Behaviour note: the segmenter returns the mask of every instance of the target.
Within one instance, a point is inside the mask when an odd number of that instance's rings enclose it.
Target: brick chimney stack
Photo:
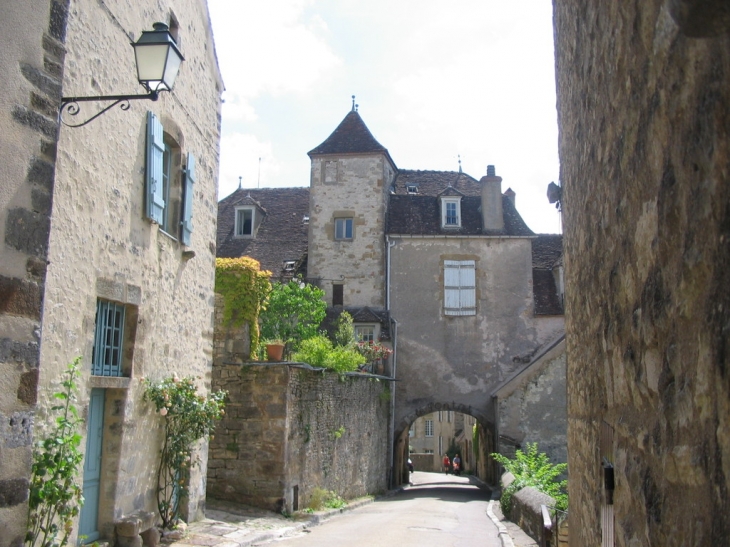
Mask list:
[[[483,231],[495,231],[504,229],[504,225],[501,184],[502,178],[496,175],[495,165],[487,165],[487,175],[481,178],[480,183],[482,187],[481,191]]]

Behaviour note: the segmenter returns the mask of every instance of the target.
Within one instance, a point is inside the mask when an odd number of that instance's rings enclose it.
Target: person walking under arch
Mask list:
[[[450,469],[450,460],[448,456],[448,454],[444,454],[443,461],[443,466],[445,474],[448,474]]]

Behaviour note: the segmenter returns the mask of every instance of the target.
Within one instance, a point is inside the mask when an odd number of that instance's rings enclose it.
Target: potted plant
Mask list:
[[[285,344],[283,340],[279,339],[271,339],[264,342],[266,348],[267,356],[269,361],[280,361],[283,359],[283,355]]]

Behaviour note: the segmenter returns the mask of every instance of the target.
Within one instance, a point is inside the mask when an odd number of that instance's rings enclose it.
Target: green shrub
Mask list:
[[[550,496],[556,500],[556,508],[564,511],[568,508],[567,480],[560,481],[559,477],[567,470],[567,463],[555,464],[551,463],[548,456],[543,452],[538,452],[538,443],[527,443],[525,452],[518,449],[513,460],[497,453],[492,453],[492,457],[504,466],[506,470],[514,475],[515,479],[508,487],[503,490],[500,500],[501,509],[506,516],[510,514],[512,503],[512,497],[516,492],[524,487],[530,486]]]
[[[308,506],[305,510],[307,512],[319,511],[323,509],[338,509],[344,507],[346,504],[345,500],[339,496],[336,492],[316,487],[313,489]]]
[[[275,340],[282,340],[287,346],[286,352],[297,350],[302,341],[317,335],[317,331],[326,314],[326,304],[322,299],[324,295],[324,291],[312,285],[304,283],[301,279],[294,279],[286,283],[274,283],[259,316],[261,323],[261,333],[264,339]]]
[[[73,529],[73,521],[79,514],[84,501],[79,483],[79,473],[84,457],[80,449],[84,420],[80,417],[74,404],[78,391],[77,380],[79,376],[81,358],[77,357],[67,368],[61,383],[63,390],[52,395],[61,403],[50,408],[56,414],[54,428],[34,447],[29,491],[27,531],[24,543],[29,547],[61,547],[67,545]]]
[[[335,324],[335,329],[333,337],[333,341],[336,346],[340,346],[352,349],[355,345],[355,338],[353,318],[348,312],[343,311],[338,318]]]
[[[299,351],[294,354],[292,358],[295,361],[305,362],[315,367],[320,367],[325,368],[339,372],[348,372],[357,370],[357,367],[365,362],[364,358],[357,352],[348,348],[339,346],[334,347],[332,343],[325,335],[318,335],[302,342]]]
[[[194,445],[200,439],[210,434],[216,423],[224,414],[225,401],[227,393],[221,390],[206,395],[198,394],[195,379],[191,377],[182,378],[171,377],[155,383],[145,378],[145,398],[154,404],[158,413],[164,417],[165,433],[158,472],[157,502],[163,528],[169,529],[179,518],[181,500],[187,496],[191,467],[199,462],[192,460]]]

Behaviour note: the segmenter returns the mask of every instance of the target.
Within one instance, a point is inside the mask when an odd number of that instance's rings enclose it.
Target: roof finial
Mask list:
[[[458,156],[459,172],[460,173],[462,173],[462,168],[460,154]]]
[[[242,187],[242,176],[239,176],[239,184],[238,189],[240,190]]]
[[[355,95],[352,95],[352,110],[353,112],[356,111],[355,99]]]

